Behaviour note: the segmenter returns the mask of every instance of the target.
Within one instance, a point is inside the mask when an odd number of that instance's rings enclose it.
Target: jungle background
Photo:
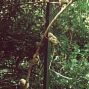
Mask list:
[[[47,4],[44,0],[44,3],[29,3],[35,1],[33,0],[0,0],[0,89],[19,89],[19,80],[22,78],[26,78],[30,62],[37,48],[37,43],[38,41],[39,43],[42,38],[43,33],[45,32],[45,28],[46,18],[49,19],[49,24],[52,20],[61,9],[60,8],[59,3],[50,3],[49,8],[49,16],[46,16],[47,8],[46,10]],[[48,89],[89,89],[89,0],[74,0],[72,4],[67,8],[63,12],[56,20],[51,27],[49,31],[54,34],[54,36],[58,39],[59,43],[56,47],[51,43],[48,40],[47,54],[48,52],[48,80],[47,78],[48,85]],[[43,82],[44,78],[44,61],[45,57],[44,50],[44,46],[40,51],[40,60],[39,64],[35,65],[34,66],[31,76],[29,80],[30,82],[31,80],[29,89],[42,89],[44,84]],[[56,0],[50,0],[50,2],[59,2]],[[36,2],[40,1],[41,0],[37,0]]]

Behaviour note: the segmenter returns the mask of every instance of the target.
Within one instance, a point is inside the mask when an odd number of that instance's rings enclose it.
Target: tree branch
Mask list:
[[[68,4],[58,12],[58,13],[50,23],[44,33],[43,37],[40,42],[41,45],[38,47],[34,55],[33,56],[32,62],[31,63],[33,64],[29,65],[29,66],[27,78],[27,80],[26,78],[27,82],[30,76],[31,70],[34,64],[35,63],[33,63],[35,59],[34,56],[35,54],[35,58],[38,54],[39,55],[40,46],[41,46],[45,38],[46,37],[49,30],[49,29],[58,17],[62,12],[63,14],[64,9],[65,11],[67,7],[71,4],[72,4],[73,0],[70,0]],[[68,79],[70,78],[64,76],[60,74],[59,75]],[[56,73],[56,72],[55,71],[55,73]]]

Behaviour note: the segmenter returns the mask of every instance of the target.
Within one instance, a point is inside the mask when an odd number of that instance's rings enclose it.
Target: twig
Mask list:
[[[51,69],[49,70],[53,72],[58,76],[56,77],[62,77],[69,80],[74,79],[69,77],[68,77],[61,74]]]
[[[36,2],[27,2],[24,4],[33,4],[40,3],[38,4],[43,3],[48,3],[47,1],[45,2],[38,1]],[[59,2],[49,2],[51,4],[59,4]]]

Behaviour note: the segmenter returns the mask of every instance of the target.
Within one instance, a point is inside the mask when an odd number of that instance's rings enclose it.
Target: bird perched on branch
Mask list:
[[[59,43],[59,42],[56,36],[52,35],[54,34],[50,32],[48,34],[48,38],[49,42],[50,42],[54,45],[60,44]]]

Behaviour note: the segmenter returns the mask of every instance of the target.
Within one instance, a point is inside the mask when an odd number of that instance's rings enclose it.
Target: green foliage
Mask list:
[[[0,82],[0,88],[1,88],[7,89],[7,87],[11,87],[9,89],[13,89],[12,85],[11,85],[13,82],[13,86],[16,87],[15,83],[16,84],[18,85],[18,80],[23,77],[26,78],[28,70],[29,65],[29,61],[32,59],[33,55],[35,52],[37,48],[36,43],[38,41],[40,41],[40,34],[43,30],[44,20],[44,12],[43,8],[45,9],[44,5],[42,4],[32,4],[26,3],[29,1],[27,0],[0,0],[0,61],[1,59],[0,66]],[[38,75],[34,76],[36,74],[34,74],[32,78],[36,77],[40,80]],[[10,70],[6,72],[5,69]],[[35,79],[31,81],[34,83]],[[38,66],[34,67],[37,68],[37,67]],[[5,85],[5,88],[3,87]],[[42,75],[41,78],[43,77]],[[8,77],[9,75],[9,79]],[[8,84],[9,82],[9,86]],[[4,80],[6,81],[3,81]],[[36,84],[35,85],[36,87]]]
[[[89,75],[89,71],[88,73],[89,69],[89,62],[88,64],[87,60],[81,60],[79,61],[75,59],[71,59],[73,60],[67,60],[69,61],[64,60],[62,61],[58,61],[58,64],[57,61],[53,67],[57,65],[57,63],[60,67],[61,65],[61,68],[55,69],[53,70],[56,70],[53,72],[51,72],[50,77],[50,85],[51,89],[54,89],[54,87],[59,86],[64,89],[64,88],[69,89],[77,89],[75,88],[80,89],[84,89],[84,88],[88,89],[89,87],[89,83],[88,85],[89,77],[88,79]],[[60,74],[60,73],[63,75],[62,77]],[[54,72],[56,71],[57,71],[58,72]]]
[[[89,9],[89,1],[87,0],[75,0],[57,19],[51,28],[53,34],[58,38],[59,42],[58,46],[53,46],[50,42],[49,45],[48,51],[49,67],[49,89],[89,89],[89,38]],[[32,4],[27,2],[30,0],[0,0],[0,61],[1,59],[0,68],[0,85],[3,84],[0,88],[4,85],[8,87],[12,84],[14,85],[19,83],[18,82],[19,78],[26,78],[27,72],[27,70],[29,66],[29,60],[33,58],[32,57],[37,47],[36,46],[36,41],[40,41],[41,37],[40,38],[40,33],[44,32],[43,27],[44,29],[45,21],[45,13],[47,4],[39,3],[41,4],[35,3]],[[31,89],[41,89],[43,85],[43,60],[41,60],[40,64],[39,66],[35,65],[32,71],[32,75],[30,79],[31,83],[30,85]],[[59,4],[52,4],[51,2],[50,9],[50,22],[54,17],[60,10]],[[42,55],[41,59],[45,59]],[[54,50],[56,50],[56,53],[54,53]],[[51,0],[54,1],[58,1],[56,0]]]
[[[64,11],[54,24],[51,29],[52,29],[52,32],[56,35],[59,40],[60,44],[59,49],[60,49],[58,54],[53,57],[52,56],[54,47],[53,49],[50,44],[49,48],[51,50],[49,54],[50,65],[49,70],[49,89],[83,89],[89,89],[89,61],[88,63],[89,57],[89,30],[88,25],[89,27],[88,16],[89,12],[88,7],[89,9],[88,1],[86,0],[78,0],[76,1]]]

